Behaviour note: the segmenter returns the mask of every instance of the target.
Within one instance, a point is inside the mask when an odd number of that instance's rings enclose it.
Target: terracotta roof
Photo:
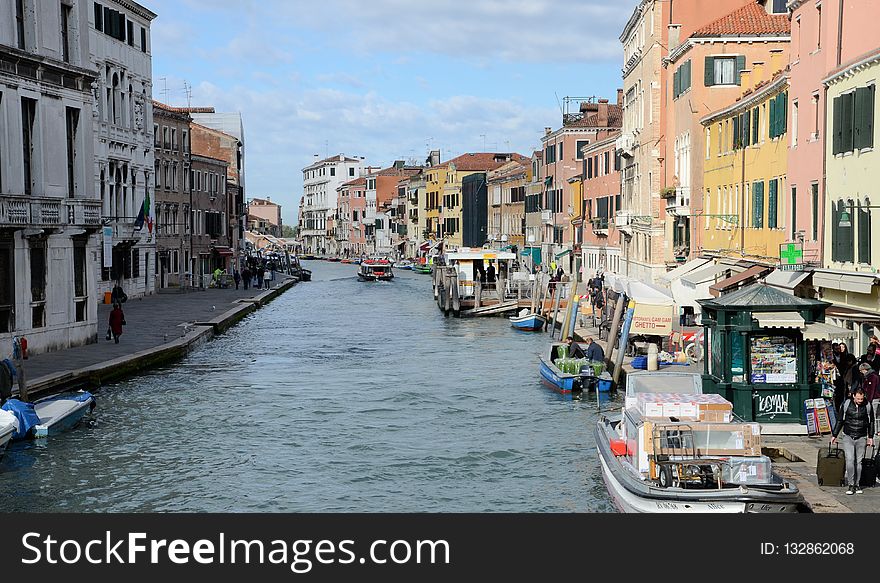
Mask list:
[[[390,167],[381,170],[373,175],[380,176],[399,176],[408,177],[414,175],[422,169],[419,167],[408,167],[400,168],[394,167]]]
[[[622,106],[613,104],[608,104],[608,119],[607,124],[600,124],[597,112],[584,117],[565,126],[566,128],[575,127],[601,127],[618,128],[622,127]]]
[[[361,177],[347,182],[342,185],[343,186],[365,186],[366,182],[366,178],[365,177]]]
[[[447,166],[454,163],[458,171],[487,171],[496,169],[512,161],[516,161],[526,163],[530,163],[530,159],[520,154],[514,153],[467,153],[448,161],[440,166]]]
[[[762,5],[756,2],[740,8],[695,31],[691,37],[737,36],[776,35],[789,35],[791,28],[788,14],[768,14]]]

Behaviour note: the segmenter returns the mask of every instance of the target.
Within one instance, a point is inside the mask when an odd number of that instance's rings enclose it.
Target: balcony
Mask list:
[[[16,227],[60,227],[65,225],[94,226],[100,225],[101,209],[101,203],[97,201],[52,198],[46,199],[37,199],[30,197],[6,196],[0,196],[0,225]]]
[[[615,217],[615,225],[617,228],[621,228],[629,226],[631,219],[631,213],[628,211],[617,211]]]
[[[675,191],[668,196],[665,196],[666,202],[666,213],[675,216],[688,216],[690,213],[689,203],[690,204],[690,187],[677,187]]]
[[[552,210],[541,210],[541,220],[542,224],[554,224],[554,214]]]
[[[65,200],[67,208],[67,224],[85,227],[96,227],[101,225],[102,203],[98,201],[74,200]]]
[[[595,217],[590,220],[592,228],[594,234],[598,236],[608,236],[609,230],[609,217]]]

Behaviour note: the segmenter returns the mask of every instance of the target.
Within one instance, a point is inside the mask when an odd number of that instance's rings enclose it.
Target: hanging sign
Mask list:
[[[113,266],[113,228],[110,226],[106,226],[102,228],[103,234],[103,267],[110,268]]]

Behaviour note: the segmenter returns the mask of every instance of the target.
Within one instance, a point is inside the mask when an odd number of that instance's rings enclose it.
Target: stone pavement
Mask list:
[[[192,331],[196,322],[208,322],[254,298],[266,293],[266,289],[212,289],[183,292],[161,293],[141,298],[130,299],[122,306],[127,323],[118,344],[105,340],[111,306],[101,304],[98,309],[98,327],[96,343],[63,350],[35,355],[24,361],[28,387],[39,386],[40,379],[60,372],[81,369],[104,362],[120,359],[178,340]],[[271,289],[276,289],[287,280],[287,276],[278,273]]]

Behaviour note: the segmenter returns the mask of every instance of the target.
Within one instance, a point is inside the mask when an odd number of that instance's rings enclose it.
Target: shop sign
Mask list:
[[[673,312],[674,308],[671,306],[644,304],[637,303],[633,314],[630,334],[640,334],[666,336],[672,333]]]

